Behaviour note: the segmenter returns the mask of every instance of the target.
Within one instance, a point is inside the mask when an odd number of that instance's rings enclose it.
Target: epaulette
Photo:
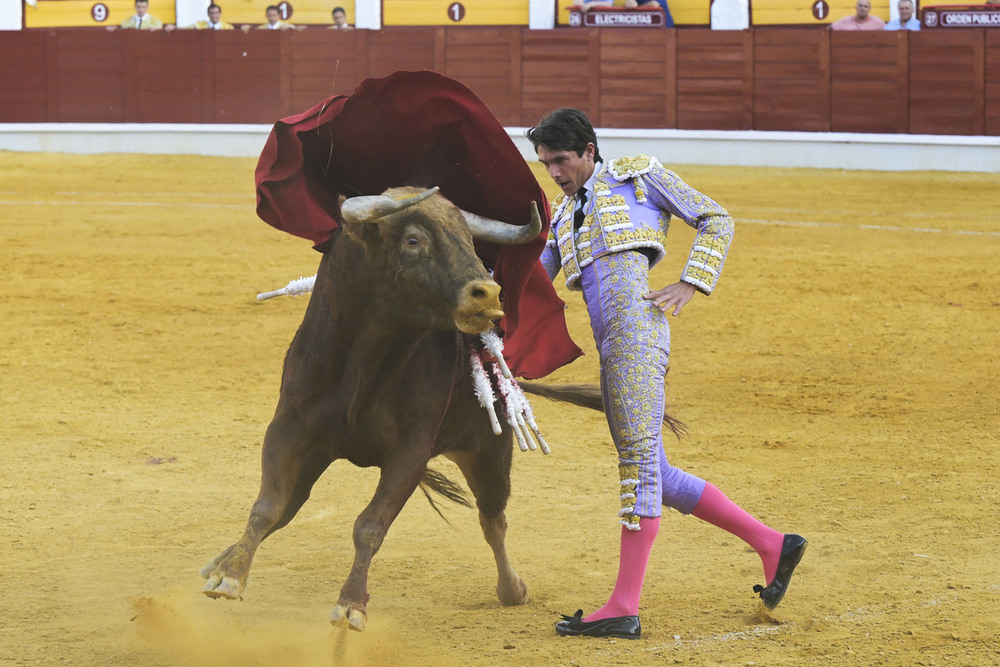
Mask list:
[[[624,181],[645,174],[659,165],[659,161],[654,157],[640,154],[635,156],[618,158],[608,162],[607,171],[616,181]]]

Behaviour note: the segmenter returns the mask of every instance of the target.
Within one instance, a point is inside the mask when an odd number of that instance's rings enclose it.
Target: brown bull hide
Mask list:
[[[527,588],[509,564],[504,543],[512,445],[509,429],[496,436],[471,387],[469,361],[461,332],[483,332],[500,313],[497,287],[474,252],[471,234],[460,211],[439,195],[384,217],[376,223],[345,224],[346,234],[337,234],[323,254],[312,297],[286,357],[279,402],[263,443],[261,488],[242,537],[201,570],[207,582],[203,590],[210,597],[241,598],[254,554],[263,539],[289,522],[308,497],[312,486],[333,460],[346,459],[359,466],[380,466],[381,478],[372,500],[354,524],[355,560],[330,620],[360,631],[366,620],[368,568],[390,525],[420,482],[447,494],[455,490],[427,471],[429,459],[443,453],[456,462],[476,498],[483,532],[494,553],[498,571],[497,594],[504,605],[527,602]],[[409,188],[387,191],[385,195],[403,200],[421,191]]]

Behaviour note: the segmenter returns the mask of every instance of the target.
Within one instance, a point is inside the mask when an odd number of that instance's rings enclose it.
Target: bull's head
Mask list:
[[[500,288],[490,277],[474,250],[473,238],[504,244],[523,244],[537,237],[542,227],[536,204],[532,203],[530,224],[525,226],[512,225],[463,211],[437,193],[438,188],[423,190],[407,187],[387,190],[383,195],[355,197],[341,201],[341,212],[347,234],[364,245],[372,263],[383,268],[390,279],[394,295],[400,298],[397,314],[408,319],[417,319],[440,328],[457,328],[464,333],[480,333],[487,330],[503,315],[499,298]]]

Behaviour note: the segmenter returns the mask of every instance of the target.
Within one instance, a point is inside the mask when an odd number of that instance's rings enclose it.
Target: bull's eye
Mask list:
[[[415,235],[407,236],[405,241],[407,245],[412,247],[420,245],[420,240]]]

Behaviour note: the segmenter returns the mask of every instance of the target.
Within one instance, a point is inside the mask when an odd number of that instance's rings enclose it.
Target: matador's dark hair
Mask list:
[[[586,115],[577,109],[571,108],[559,108],[545,116],[536,126],[527,130],[525,134],[532,144],[536,151],[540,145],[555,151],[570,150],[576,152],[578,156],[582,155],[588,143],[593,143],[595,148],[595,162],[601,161],[596,134],[592,125]]]

